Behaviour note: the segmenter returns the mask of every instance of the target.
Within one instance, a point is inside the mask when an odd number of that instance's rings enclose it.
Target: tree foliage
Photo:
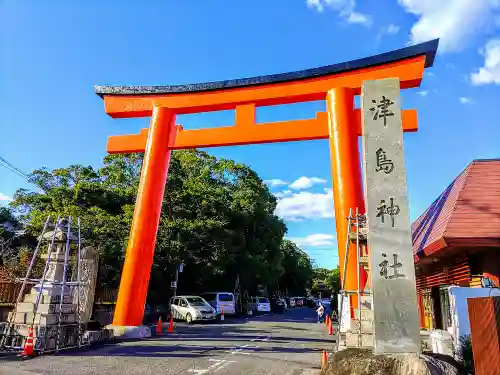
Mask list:
[[[335,295],[339,292],[341,287],[340,282],[340,270],[337,266],[337,268],[330,270],[323,268],[315,268],[313,271],[314,274],[313,279],[313,287],[312,289],[313,293],[318,293],[320,292]]]
[[[179,282],[179,292],[199,293],[209,288],[232,291],[238,274],[242,288],[253,294],[257,292],[258,285],[266,285],[269,291],[287,288],[301,294],[312,282],[312,263],[308,256],[294,244],[283,239],[287,229],[283,221],[275,215],[276,199],[258,175],[247,166],[230,160],[216,158],[198,150],[172,152],[150,281],[149,298],[151,303],[162,303],[168,297],[170,282],[180,262],[185,264]],[[19,189],[15,194],[11,206],[29,234],[38,235],[48,215],[79,217],[84,243],[95,247],[101,255],[100,283],[112,287],[118,286],[133,213],[142,163],[142,154],[105,156],[103,167],[96,170],[90,166],[74,165],[53,170],[41,169],[32,172],[31,181],[41,188],[37,191]]]
[[[280,279],[280,285],[284,285],[288,289],[289,295],[303,295],[305,287],[310,287],[313,277],[313,268],[311,260],[308,255],[293,242],[288,240],[284,240],[281,245],[282,253],[282,269]]]

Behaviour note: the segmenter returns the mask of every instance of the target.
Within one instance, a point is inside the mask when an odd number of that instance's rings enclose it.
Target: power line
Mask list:
[[[4,158],[0,156],[0,162],[3,167],[7,169],[21,177],[29,181],[30,180],[30,176],[19,168],[14,165],[8,161]]]
[[[19,173],[24,175],[25,176],[29,178],[29,174],[26,173],[19,168],[14,165],[8,161],[4,158],[0,156],[0,161],[7,165],[11,168],[13,169]]]
[[[4,158],[0,156],[0,166],[1,166],[14,173],[25,180],[34,185],[45,190],[45,187],[40,184],[33,181],[28,173],[25,172]]]

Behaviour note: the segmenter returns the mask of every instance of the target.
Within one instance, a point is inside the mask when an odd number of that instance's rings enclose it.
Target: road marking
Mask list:
[[[217,365],[219,366],[213,371],[216,372],[217,372],[231,363],[236,363],[236,361],[222,360],[221,359],[221,363]]]
[[[210,370],[206,369],[188,369],[188,372],[192,373],[196,373],[194,374],[199,375],[207,373]]]
[[[196,375],[200,375],[205,374],[213,369],[215,373],[216,372],[222,368],[226,366],[231,363],[235,363],[235,361],[231,361],[223,359],[209,359],[210,362],[215,362],[207,368],[205,369],[189,369],[188,372],[195,373]]]
[[[250,340],[251,342],[255,342],[257,341],[261,342],[266,341],[270,341],[268,340],[272,337],[270,336],[261,336]]]
[[[242,351],[250,345],[248,344],[244,344],[246,345],[242,345],[235,348],[233,348],[226,352],[230,353],[230,355],[241,354],[249,355],[250,353]]]
[[[258,348],[258,346],[254,346],[250,347],[250,344],[245,344],[243,345],[238,345],[226,351],[227,355],[221,359],[209,359],[209,362],[213,362],[213,364],[204,369],[188,369],[187,371],[196,375],[201,375],[206,374],[209,372],[217,372],[224,368],[232,363],[236,363],[236,361],[229,360],[225,359],[235,355],[251,355],[251,352],[245,352],[244,349]],[[270,335],[265,336],[264,335],[253,338],[249,341],[254,342],[264,342],[268,341],[273,337]]]

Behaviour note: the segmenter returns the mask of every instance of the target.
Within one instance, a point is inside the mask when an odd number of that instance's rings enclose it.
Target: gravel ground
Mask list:
[[[140,375],[147,374],[244,375],[300,375],[319,374],[322,350],[332,350],[333,342],[324,325],[315,323],[315,313],[313,309],[303,308],[294,308],[282,315],[273,315],[259,316],[246,319],[238,318],[227,318],[223,323],[205,324],[189,326],[181,323],[176,325],[176,333],[139,341],[132,341],[109,344],[99,348],[48,355],[25,361],[10,361],[0,358],[0,375]]]

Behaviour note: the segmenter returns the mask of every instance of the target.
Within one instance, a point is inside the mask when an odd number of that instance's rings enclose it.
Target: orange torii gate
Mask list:
[[[225,81],[175,86],[95,86],[95,92],[104,99],[106,113],[115,118],[145,117],[152,116],[150,128],[133,135],[109,136],[107,148],[108,153],[145,152],[140,183],[113,322],[114,326],[140,326],[142,322],[162,203],[168,171],[171,150],[182,149],[322,139],[330,140],[332,174],[340,271],[343,267],[347,230],[347,217],[350,209],[358,207],[361,213],[365,213],[358,141],[361,130],[361,111],[354,108],[354,96],[358,95],[363,81],[397,77],[400,81],[402,89],[419,87],[425,68],[432,66],[438,45],[438,39],[424,43],[361,59],[323,67],[288,73]],[[327,111],[318,113],[313,119],[276,122],[255,125],[255,107],[321,100],[326,99]],[[176,115],[235,109],[235,126],[192,130],[185,130],[175,123]],[[366,285],[367,277],[365,269],[357,270],[355,248],[349,254],[345,290],[357,289],[357,272],[361,272],[361,289]],[[417,114],[415,110],[403,110],[403,131],[417,131]],[[352,305],[357,306],[356,296],[353,296]]]

